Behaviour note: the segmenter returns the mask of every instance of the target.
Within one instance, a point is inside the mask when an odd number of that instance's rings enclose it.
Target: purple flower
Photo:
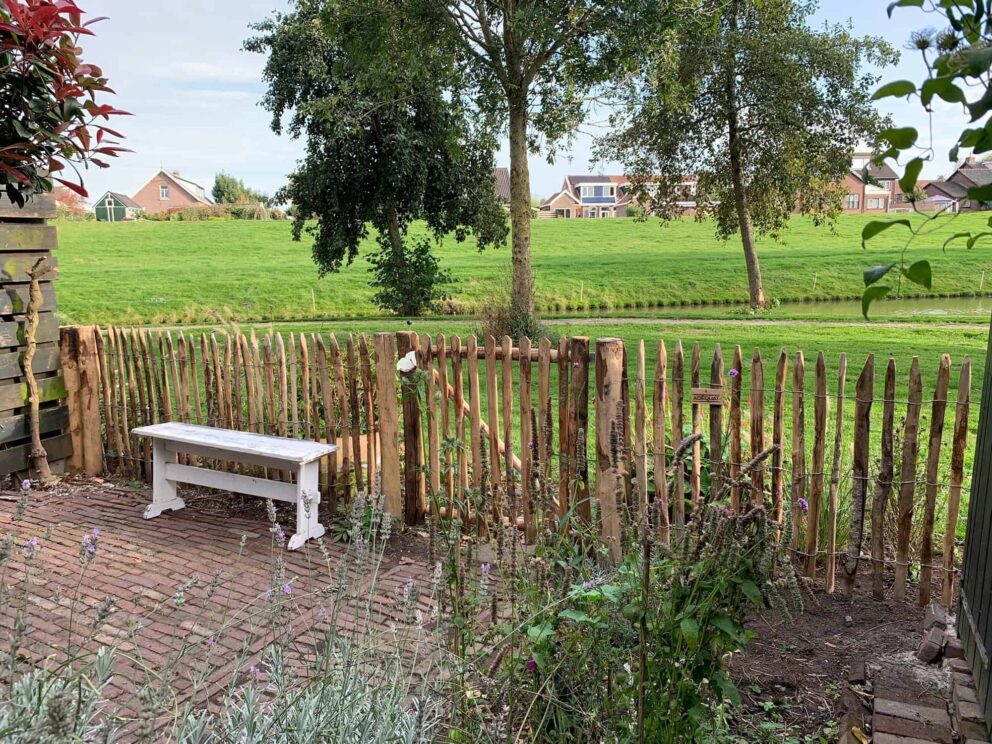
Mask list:
[[[530,656],[525,663],[525,667],[528,672],[536,672],[538,667],[537,663],[533,656]]]
[[[38,549],[40,545],[40,540],[36,537],[31,537],[26,543],[25,548],[28,554],[32,554]]]
[[[736,378],[738,377],[740,373],[738,369],[734,368],[733,368],[729,370],[729,374],[731,378]]]
[[[318,619],[324,619],[326,615],[326,611],[322,605],[318,610]]]
[[[588,581],[584,581],[582,584],[582,588],[585,590],[588,590],[592,588],[592,583]]]
[[[804,514],[809,512],[809,505],[805,498],[798,498],[797,504]]]
[[[212,636],[207,639],[206,644],[208,648],[212,648],[215,644],[215,640],[213,636]]]
[[[290,584],[286,583],[282,586],[281,590],[283,594],[289,594],[292,592],[292,588]]]
[[[25,479],[22,481],[21,488],[22,490],[27,491],[31,489],[32,483],[30,479]]]
[[[248,671],[249,676],[253,678],[253,679],[257,679],[259,675],[259,671],[257,666],[251,665]]]
[[[273,595],[273,590],[274,589],[270,588],[266,591],[266,596],[268,599],[272,599]]]

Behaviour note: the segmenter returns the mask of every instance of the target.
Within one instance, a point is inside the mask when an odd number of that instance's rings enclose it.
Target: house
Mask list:
[[[498,201],[505,209],[509,210],[510,200],[510,172],[508,168],[504,167],[496,167],[493,172],[496,194]]]
[[[187,179],[182,178],[178,171],[160,170],[133,195],[132,200],[139,205],[140,209],[149,214],[154,214],[178,207],[182,207],[212,204],[203,187]]]
[[[594,175],[572,175],[565,178],[561,189],[543,201],[539,208],[538,218],[588,218],[621,217],[626,216],[626,211],[629,201],[625,188],[628,182],[624,176]]]
[[[988,202],[969,199],[967,195],[968,189],[977,186],[984,186],[992,184],[992,162],[978,160],[973,156],[968,158],[948,178],[930,181],[923,187],[928,196],[928,201],[938,202],[946,206],[952,211],[980,211],[992,209],[992,202]]]
[[[128,196],[116,192],[108,191],[94,202],[94,213],[98,221],[116,222],[136,219],[142,210],[140,206]]]
[[[634,201],[631,192],[630,181],[626,176],[614,175],[575,175],[566,177],[560,190],[543,201],[538,212],[538,218],[603,218],[626,217]],[[677,204],[684,213],[693,214],[696,208],[695,193],[696,177],[686,177],[681,183],[683,194]]]
[[[844,198],[843,208],[845,212],[854,213],[887,212],[896,207],[901,195],[898,184],[898,175],[886,164],[878,165],[871,163],[872,153],[857,152],[853,155],[851,168],[841,182],[847,193]]]

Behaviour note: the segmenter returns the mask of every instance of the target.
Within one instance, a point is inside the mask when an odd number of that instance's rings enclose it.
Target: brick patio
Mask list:
[[[168,675],[179,702],[212,700],[231,679],[235,668],[248,669],[268,643],[281,634],[289,643],[291,659],[313,655],[332,612],[340,628],[351,629],[367,621],[382,631],[383,642],[411,654],[421,651],[409,635],[415,632],[406,621],[413,609],[401,603],[404,586],[412,580],[423,589],[417,607],[429,614],[428,597],[432,573],[421,540],[411,534],[395,540],[384,553],[371,607],[369,578],[346,553],[346,546],[327,540],[327,557],[312,543],[296,553],[278,551],[259,500],[247,500],[239,513],[221,513],[206,508],[210,502],[189,498],[187,509],[146,521],[141,515],[150,493],[97,482],[76,482],[51,493],[34,493],[24,520],[14,521],[17,494],[4,493],[0,502],[0,534],[14,534],[17,543],[5,577],[9,586],[23,578],[26,565],[25,543],[34,536],[41,542],[29,574],[34,588],[27,611],[30,627],[21,652],[35,661],[64,659],[71,622],[74,647],[90,633],[94,614],[109,595],[116,607],[94,640],[120,649],[109,696],[129,706],[140,683],[160,674]],[[98,553],[84,571],[79,558],[82,537],[95,528],[100,530]],[[289,592],[274,583],[275,557],[282,553]],[[13,627],[14,610],[9,607],[0,615],[5,637]],[[176,604],[177,590],[196,575],[199,582],[185,593],[185,602]],[[334,601],[346,570],[347,595]],[[203,669],[211,670],[195,685],[192,678]],[[13,604],[21,601],[15,586]]]

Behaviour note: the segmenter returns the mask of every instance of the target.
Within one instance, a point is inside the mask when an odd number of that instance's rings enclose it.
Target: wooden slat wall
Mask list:
[[[27,471],[30,433],[28,415],[27,387],[22,376],[21,361],[24,350],[24,314],[28,300],[29,278],[26,273],[38,259],[44,259],[49,266],[55,267],[57,263],[51,252],[57,247],[56,228],[46,223],[56,215],[54,197],[40,194],[21,209],[0,196],[0,420],[0,476]],[[40,284],[45,301],[39,319],[36,353],[32,367],[40,386],[42,441],[54,470],[58,471],[61,462],[71,455],[74,438],[69,436],[69,411],[66,405],[67,386],[78,382],[79,376],[74,370],[72,379],[64,378],[60,372],[59,330],[53,281],[58,273],[52,270]],[[96,469],[102,468],[102,453],[99,446],[100,434],[99,429],[94,435],[98,440],[90,464]],[[90,356],[87,365],[81,372],[88,381],[96,357]],[[75,457],[69,464],[79,467],[82,463]]]
[[[101,379],[91,388],[101,399],[85,416],[102,419],[99,438],[110,465],[137,477],[148,477],[147,445],[127,435],[136,424],[171,419],[338,442],[342,449],[322,464],[321,484],[332,508],[347,509],[355,494],[377,488],[389,513],[411,525],[434,518],[460,518],[465,528],[486,537],[494,520],[519,526],[524,540],[531,543],[563,517],[599,531],[616,559],[640,529],[654,529],[662,541],[676,540],[684,523],[697,517],[704,501],[722,493],[733,510],[765,507],[781,531],[791,531],[790,546],[804,574],[834,590],[841,550],[843,589],[850,592],[858,580],[872,585],[876,596],[904,595],[911,571],[930,577],[945,604],[953,602],[954,534],[964,482],[963,463],[968,440],[970,365],[962,359],[951,433],[948,382],[953,360],[943,356],[931,387],[929,438],[920,448],[919,422],[924,384],[917,359],[908,368],[908,400],[896,400],[898,370],[891,359],[878,376],[871,356],[860,371],[853,394],[848,390],[846,356],[831,361],[819,353],[808,371],[804,353],[778,350],[773,378],[767,373],[760,348],[748,355],[735,346],[728,370],[719,347],[707,360],[708,372],[702,385],[703,352],[694,343],[688,361],[681,341],[625,349],[622,340],[575,337],[553,345],[546,339],[483,339],[388,333],[365,336],[181,334],[110,328],[97,334],[94,358]],[[63,381],[56,376],[42,383],[47,396],[58,399]],[[742,479],[744,464],[770,448],[771,456]],[[937,508],[945,491],[948,534],[940,533]],[[699,435],[678,463],[672,453],[693,433]],[[837,519],[844,515],[848,544],[838,546]],[[409,353],[416,365],[398,373],[397,362]],[[21,390],[8,386],[10,406],[19,403]],[[892,522],[898,526],[891,539],[883,533]],[[896,513],[885,515],[891,492]],[[916,467],[921,448],[927,472]],[[45,424],[56,432],[57,418]]]

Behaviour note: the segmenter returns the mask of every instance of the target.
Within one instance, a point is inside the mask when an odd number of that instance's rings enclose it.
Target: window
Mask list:
[[[845,202],[845,208],[851,210],[855,210],[860,208],[860,195],[856,194],[847,194]]]
[[[965,200],[963,203],[963,208],[968,209],[972,208],[972,202],[969,198],[969,200]]]
[[[611,186],[610,185],[608,194],[612,197],[615,196],[616,190],[615,191],[615,186]]]
[[[885,200],[881,198],[868,198],[866,201],[866,208],[869,210],[879,210],[884,209]]]
[[[169,186],[166,184],[161,184],[159,187],[159,198],[162,200],[169,200]]]
[[[566,219],[571,217],[571,210],[566,208],[564,209],[560,208],[555,210],[555,214],[556,218],[562,219],[562,218]]]
[[[612,216],[610,212],[611,211],[605,208],[601,210],[600,217],[603,218],[610,217]]]

